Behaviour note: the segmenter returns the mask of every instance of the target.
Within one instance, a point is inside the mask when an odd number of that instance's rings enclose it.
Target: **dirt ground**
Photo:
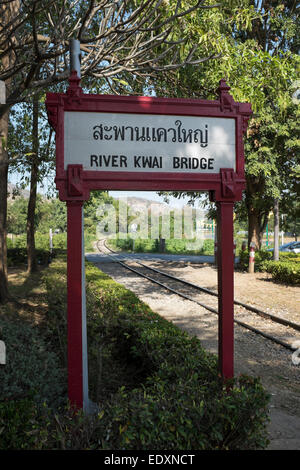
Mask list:
[[[235,324],[235,376],[243,373],[253,376],[260,377],[262,383],[271,396],[270,407],[270,414],[269,437],[270,441],[269,450],[300,450],[300,365],[293,363],[292,356],[293,352]],[[99,259],[98,267],[117,281],[133,291],[155,311],[191,334],[199,338],[204,348],[217,354],[218,342],[218,326],[216,316],[194,303],[181,298],[111,262]],[[251,274],[247,273],[235,272],[235,299],[288,319],[295,322],[300,323],[300,287],[285,286],[273,282],[268,274],[262,273]],[[211,265],[204,264],[152,261],[147,261],[150,265],[176,276],[180,276],[192,282],[211,289],[217,290],[217,269]],[[296,339],[300,340],[300,331]]]

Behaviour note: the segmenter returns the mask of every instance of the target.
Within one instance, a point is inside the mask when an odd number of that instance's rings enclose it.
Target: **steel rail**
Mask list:
[[[219,311],[214,308],[200,302],[187,295],[180,292],[152,278],[129,266],[108,253],[104,253],[108,256],[115,262],[121,265],[125,268],[141,276],[175,294],[199,305],[215,314],[219,315]],[[290,344],[283,341],[268,334],[241,321],[234,318],[234,323],[259,335],[274,342],[291,351],[296,350]],[[189,285],[193,284],[170,275],[166,275],[166,273],[159,273],[167,276],[184,283]],[[207,294],[213,292],[199,286],[193,285],[196,287],[201,289],[199,290],[208,290]],[[147,268],[153,270],[158,271],[153,268],[149,268],[147,265],[143,265]],[[105,247],[113,253],[117,253],[114,252],[105,245]],[[101,252],[98,246],[98,241],[97,246],[98,250]],[[218,296],[215,292],[214,295]],[[266,314],[267,316],[270,314]],[[133,261],[136,262],[136,260]]]
[[[250,311],[251,311],[264,318],[291,328],[300,331],[300,324],[293,322],[261,310],[259,308],[249,305],[235,299],[233,304],[241,306]],[[217,293],[211,290],[190,282],[182,279],[149,266],[134,258],[134,262],[152,271],[174,280],[183,284],[204,292],[210,295],[218,297]],[[117,253],[110,249],[106,244],[104,239],[104,245],[107,249],[113,253]],[[127,258],[123,256],[123,258]]]

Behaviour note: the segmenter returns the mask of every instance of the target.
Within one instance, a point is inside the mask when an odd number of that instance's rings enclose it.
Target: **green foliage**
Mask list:
[[[41,212],[40,218],[36,226],[37,231],[44,233],[49,233],[49,230],[52,229],[52,231],[58,230],[61,232],[66,232],[67,228],[67,216],[66,203],[59,200],[60,199],[55,198],[48,200],[38,198],[37,211]]]
[[[279,282],[291,285],[295,285],[300,283],[300,255],[298,254],[280,252],[279,261],[272,260],[273,256],[272,252],[264,250],[255,251],[255,262],[254,266],[256,272],[266,272],[271,273],[274,280]],[[239,267],[243,270],[247,270],[249,262],[249,251],[240,251],[240,260]]]
[[[35,403],[31,398],[25,398],[12,401],[8,400],[0,401],[0,450],[24,450],[41,449],[43,445],[43,433],[44,433],[42,421]]]
[[[10,112],[10,116],[8,140],[8,151],[11,165],[13,170],[17,170],[22,178],[25,185],[28,184],[28,173],[30,169],[32,161],[35,156],[32,149],[32,131],[33,109],[32,100],[28,100],[27,102],[19,103],[11,108]],[[39,161],[39,176],[41,179],[49,174],[49,171],[53,170],[55,163],[54,141],[51,129],[49,129],[48,120],[41,106],[39,106],[39,153],[38,157]],[[39,94],[39,103],[42,104],[45,100],[45,96]]]
[[[49,233],[35,232],[35,242],[38,256],[40,251],[49,252],[50,247],[49,242]],[[26,234],[21,234],[13,239],[13,241],[10,239],[7,240],[8,250],[18,249],[25,254],[26,244]],[[65,232],[63,233],[54,233],[52,239],[53,247],[54,251],[58,251],[63,250],[67,248],[67,233]],[[92,243],[95,239],[95,233],[85,231],[85,250],[92,250]]]
[[[257,379],[241,376],[233,380],[229,387],[225,387],[219,375],[216,357],[204,351],[199,341],[155,313],[132,293],[90,264],[86,264],[87,294],[87,314],[90,391],[91,398],[99,404],[99,412],[89,417],[80,412],[75,414],[66,401],[66,381],[64,364],[66,347],[66,263],[64,257],[58,257],[43,274],[47,289],[48,311],[42,327],[34,327],[23,320],[1,318],[1,339],[5,339],[8,354],[6,367],[0,369],[0,391],[5,400],[0,402],[0,449],[68,449],[72,450],[93,449],[145,450],[228,449],[261,449],[267,446],[268,396]]]
[[[264,430],[266,416],[260,412],[266,407],[266,398],[258,381],[243,377],[236,384],[228,393],[217,383],[213,373],[209,383],[209,375],[206,368],[203,375],[197,371],[191,370],[190,374],[180,373],[180,367],[171,367],[152,378],[144,389],[136,389],[130,392],[124,389],[120,390],[108,414],[109,420],[104,415],[103,420],[108,426],[106,437],[109,433],[114,449],[138,450],[151,449],[158,451],[166,450],[229,450],[257,449],[266,447],[266,438]],[[107,443],[103,441],[104,446],[110,448]]]
[[[299,9],[296,2],[279,2],[275,1],[263,2],[226,0],[216,9],[210,9],[203,15],[194,14],[193,20],[184,25],[192,42],[200,44],[199,54],[209,51],[220,52],[220,58],[203,63],[200,67],[183,67],[155,85],[158,93],[164,96],[178,96],[188,98],[215,99],[219,80],[225,78],[230,88],[230,93],[237,102],[250,102],[254,112],[245,141],[245,165],[247,185],[242,203],[237,205],[238,215],[245,220],[252,218],[248,231],[250,240],[261,242],[254,239],[256,234],[262,235],[269,212],[273,209],[274,198],[280,199],[280,210],[287,215],[286,220],[294,233],[298,233],[297,215],[299,211],[298,194],[292,169],[299,165],[299,117],[300,107],[292,100],[299,78]]]
[[[52,264],[48,269],[47,275],[45,278],[45,284],[47,292],[47,297],[48,309],[46,314],[45,329],[45,335],[55,348],[58,353],[64,367],[67,367],[67,317],[66,300],[67,294],[65,274],[65,263],[61,255],[59,259],[55,260],[55,268]]]
[[[285,253],[280,255],[280,261],[267,261],[263,263],[263,268],[266,272],[271,273],[274,280],[284,284],[295,285],[300,284],[300,254],[293,254]]]
[[[55,198],[49,200],[41,197],[41,195],[38,195],[35,213],[35,226],[37,231],[41,233],[49,234],[50,227],[54,231],[58,229],[61,232],[65,232],[67,227],[66,204]],[[26,232],[27,210],[28,204],[28,200],[23,197],[17,197],[14,199],[8,201],[8,232],[17,235],[22,234]]]
[[[8,211],[7,218],[7,227],[8,233],[12,233],[17,235],[26,232],[27,208],[28,204],[28,200],[22,197],[18,197],[14,200],[9,200],[7,210]]]
[[[113,249],[117,249],[117,248],[123,251],[132,251],[133,249],[133,239],[128,237],[121,238],[118,236],[117,235],[116,239],[111,239],[108,241],[108,245],[110,245]]]
[[[53,237],[53,248],[60,249],[66,248],[67,214],[65,203],[56,198],[48,200],[38,195],[35,216],[35,228],[36,226],[35,240],[37,249],[49,249],[49,230],[52,229]],[[104,216],[101,212],[101,208],[107,204],[116,205],[116,201],[111,198],[106,191],[93,191],[89,200],[84,204],[85,226],[85,238],[88,251],[92,249],[92,242],[96,237],[96,228],[98,223],[102,220]],[[26,228],[28,200],[22,197],[18,197],[8,201],[8,233],[15,235],[13,246],[9,240],[10,247],[26,247]],[[117,223],[119,217],[117,212]]]
[[[204,240],[203,246],[202,249],[202,253],[200,254],[207,255],[214,255],[214,240],[210,239],[206,239],[208,240]]]
[[[269,251],[263,250],[258,250],[256,251],[255,252],[255,265],[254,263],[255,272],[263,271],[263,263],[268,260],[271,260],[273,256],[273,253]],[[239,267],[243,270],[248,270],[249,260],[249,251],[247,250],[243,251],[241,250],[239,254]]]
[[[200,255],[214,255],[214,241],[210,239],[197,239],[193,240],[181,239],[166,239],[165,244],[165,253],[171,254]],[[139,238],[133,239],[129,236],[126,238],[109,239],[109,245],[114,249],[119,249],[123,251],[129,251],[153,253],[159,253],[159,240],[143,239]]]
[[[6,345],[6,366],[0,368],[0,396],[4,397],[8,400],[21,400],[29,398],[34,399],[35,403],[40,405],[44,402],[51,403],[51,406],[56,407],[60,405],[65,399],[65,371],[61,366],[57,354],[49,349],[49,345],[41,335],[39,329],[32,326],[32,324],[23,320],[12,318],[4,318],[0,316],[0,326],[1,336]]]
[[[248,448],[263,447],[266,443],[263,430],[266,414],[262,411],[266,404],[267,397],[257,381],[247,378],[236,381],[228,394],[218,375],[217,362],[215,357],[205,352],[196,338],[192,338],[172,324],[151,311],[148,306],[106,276],[96,279],[96,268],[89,266],[87,272],[90,287],[100,300],[100,313],[94,319],[93,327],[99,331],[108,330],[120,357],[126,357],[126,362],[131,364],[131,370],[138,369],[138,387],[133,388],[130,384],[122,388],[112,397],[111,406],[102,418],[106,432],[101,441],[104,448],[147,449],[203,449]]]
[[[36,252],[37,260],[38,264],[42,265],[46,265],[55,254],[61,251],[66,249],[67,245],[67,234],[63,233],[53,234],[53,252],[50,256],[49,238],[49,234],[41,233],[36,231],[35,238]],[[15,237],[13,241],[9,239],[7,244],[8,248],[7,256],[8,260],[8,266],[10,267],[28,263],[27,261],[26,234],[22,234],[16,237]],[[94,238],[94,234],[92,237],[87,236],[89,243],[91,238]]]
[[[80,448],[101,449],[151,449],[156,450],[171,449],[241,449],[264,448],[267,444],[266,430],[268,397],[257,380],[241,376],[234,380],[230,389],[224,387],[218,373],[216,357],[205,352],[196,338],[189,336],[178,328],[155,313],[132,293],[90,264],[86,264],[90,393],[93,400],[102,404],[99,413],[92,421],[83,420],[80,426],[74,422],[74,433],[65,413],[61,413],[56,420],[59,424],[59,433],[54,435],[63,443],[63,448],[74,449],[74,439],[80,439]],[[55,335],[56,325],[61,332],[65,330],[65,264],[57,259],[50,267],[46,275],[49,306],[47,324],[51,326],[51,338]]]
[[[28,263],[27,262],[27,249],[25,248],[20,247],[16,248],[8,248],[7,253],[7,261],[8,267],[17,266]],[[36,251],[36,255],[38,264],[44,265],[48,263],[50,258],[50,252],[46,250],[42,249],[37,249]]]
[[[38,421],[37,416],[37,409],[35,406],[33,401],[29,399],[25,399],[21,400],[0,402],[0,450],[21,449],[32,449],[34,446],[35,437],[32,432]]]
[[[52,244],[53,242],[53,250],[50,255],[50,244],[49,233],[35,232],[35,241],[37,261],[39,265],[45,265],[57,254],[67,249],[67,233],[53,233]],[[7,243],[8,253],[7,251],[8,267],[23,265],[21,264],[27,264],[26,234],[23,233],[16,236],[12,239],[8,238]],[[84,238],[85,236],[85,250],[86,252],[94,250],[93,246],[96,236],[94,232],[85,231]]]

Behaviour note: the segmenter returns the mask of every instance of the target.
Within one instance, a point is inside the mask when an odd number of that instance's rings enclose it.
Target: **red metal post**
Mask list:
[[[233,244],[233,202],[217,202],[217,216],[218,238],[218,286],[219,318],[219,367],[221,375],[224,379],[228,379],[234,377],[234,311],[233,307],[234,301],[234,267]]]
[[[78,409],[83,407],[83,364],[82,355],[83,351],[82,346],[82,298],[83,294],[82,289],[82,201],[67,201],[67,290],[68,310],[67,314],[68,326],[68,395],[72,406]]]

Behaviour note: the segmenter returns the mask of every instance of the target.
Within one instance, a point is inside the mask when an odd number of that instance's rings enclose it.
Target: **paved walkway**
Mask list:
[[[196,255],[178,255],[168,254],[146,253],[120,253],[112,254],[109,256],[103,253],[86,253],[86,257],[89,261],[97,263],[100,262],[112,262],[111,255],[118,260],[124,260],[124,256],[128,259],[153,260],[194,263],[198,264],[205,263],[214,264],[214,256]],[[238,257],[235,258],[235,264],[239,261]]]
[[[212,256],[181,255],[164,254],[150,253],[119,253],[110,255],[118,260],[122,260],[125,256],[128,259],[152,260],[156,260],[180,262],[180,261],[196,263],[214,263],[214,257]],[[99,262],[112,261],[111,257],[103,253],[87,253],[86,258],[92,262]]]

